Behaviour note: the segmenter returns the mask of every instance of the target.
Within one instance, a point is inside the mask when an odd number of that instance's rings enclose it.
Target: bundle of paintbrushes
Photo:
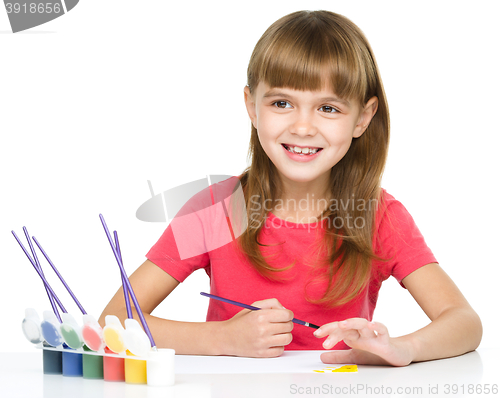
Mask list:
[[[45,374],[58,374],[111,381],[122,381],[135,384],[162,385],[172,385],[174,381],[174,349],[157,349],[146,321],[124,268],[117,234],[114,230],[114,241],[102,215],[99,216],[119,267],[128,315],[123,327],[118,317],[113,315],[106,316],[103,329],[93,316],[86,313],[83,307],[47,254],[35,237],[30,238],[27,229],[23,227],[29,248],[29,252],[13,230],[12,233],[44,284],[52,310],[44,312],[41,320],[36,310],[32,308],[26,309],[22,327],[25,337],[32,343],[43,349],[43,370]],[[46,259],[69,293],[82,313],[82,325],[67,311],[45,277],[32,240]],[[134,319],[130,299],[131,298],[141,323]]]

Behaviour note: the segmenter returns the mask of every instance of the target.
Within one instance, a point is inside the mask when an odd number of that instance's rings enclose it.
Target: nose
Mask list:
[[[313,120],[313,116],[306,112],[297,113],[289,128],[291,134],[303,137],[309,136],[313,136],[317,133],[317,129],[315,125]]]

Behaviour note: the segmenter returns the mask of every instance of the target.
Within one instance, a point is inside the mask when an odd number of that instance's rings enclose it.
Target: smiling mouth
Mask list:
[[[303,147],[303,148],[286,144],[281,144],[286,150],[294,154],[302,155],[305,156],[309,156],[314,154],[322,150],[324,148],[307,147]]]

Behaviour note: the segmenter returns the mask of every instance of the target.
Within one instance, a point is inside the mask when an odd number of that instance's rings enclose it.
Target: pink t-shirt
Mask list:
[[[390,261],[374,261],[369,285],[356,299],[345,305],[333,309],[323,305],[314,304],[306,300],[306,289],[308,297],[319,298],[326,289],[326,282],[309,283],[314,277],[312,264],[317,243],[324,236],[324,228],[321,223],[309,224],[297,224],[282,220],[269,213],[259,239],[262,244],[267,245],[265,253],[275,255],[269,263],[273,266],[281,267],[295,263],[291,269],[280,273],[280,282],[272,281],[260,275],[248,260],[242,255],[237,242],[227,237],[233,236],[238,237],[240,233],[228,230],[229,213],[225,207],[206,215],[207,205],[194,219],[177,220],[177,224],[171,223],[157,242],[147,254],[147,258],[181,283],[195,270],[204,268],[210,279],[210,293],[247,304],[274,297],[286,308],[292,310],[296,318],[318,325],[360,316],[371,321],[382,282],[392,275],[401,283],[402,279],[417,269],[436,260],[410,215],[403,205],[384,190],[382,201],[378,204],[374,240],[375,254]],[[322,340],[313,336],[314,329],[295,324],[293,331],[293,341],[284,348],[290,350],[322,350]],[[210,299],[206,321],[220,321],[229,319],[243,309],[236,306]],[[184,235],[196,254],[186,258],[186,247],[178,250],[179,230],[183,230]],[[234,187],[235,179],[230,179],[213,185],[209,192],[213,201],[215,192]],[[193,214],[198,195],[194,196],[178,214]],[[334,349],[348,349],[344,342],[340,342]],[[223,245],[220,241],[220,236],[225,236]],[[188,233],[192,225],[192,234]]]

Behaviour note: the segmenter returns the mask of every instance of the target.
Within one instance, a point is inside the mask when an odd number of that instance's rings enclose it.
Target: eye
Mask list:
[[[325,105],[320,108],[319,109],[326,113],[334,113],[338,112],[338,110],[331,106]]]
[[[287,108],[291,108],[291,105],[286,101],[280,100],[272,103],[272,105],[276,106],[276,107],[284,109]]]

